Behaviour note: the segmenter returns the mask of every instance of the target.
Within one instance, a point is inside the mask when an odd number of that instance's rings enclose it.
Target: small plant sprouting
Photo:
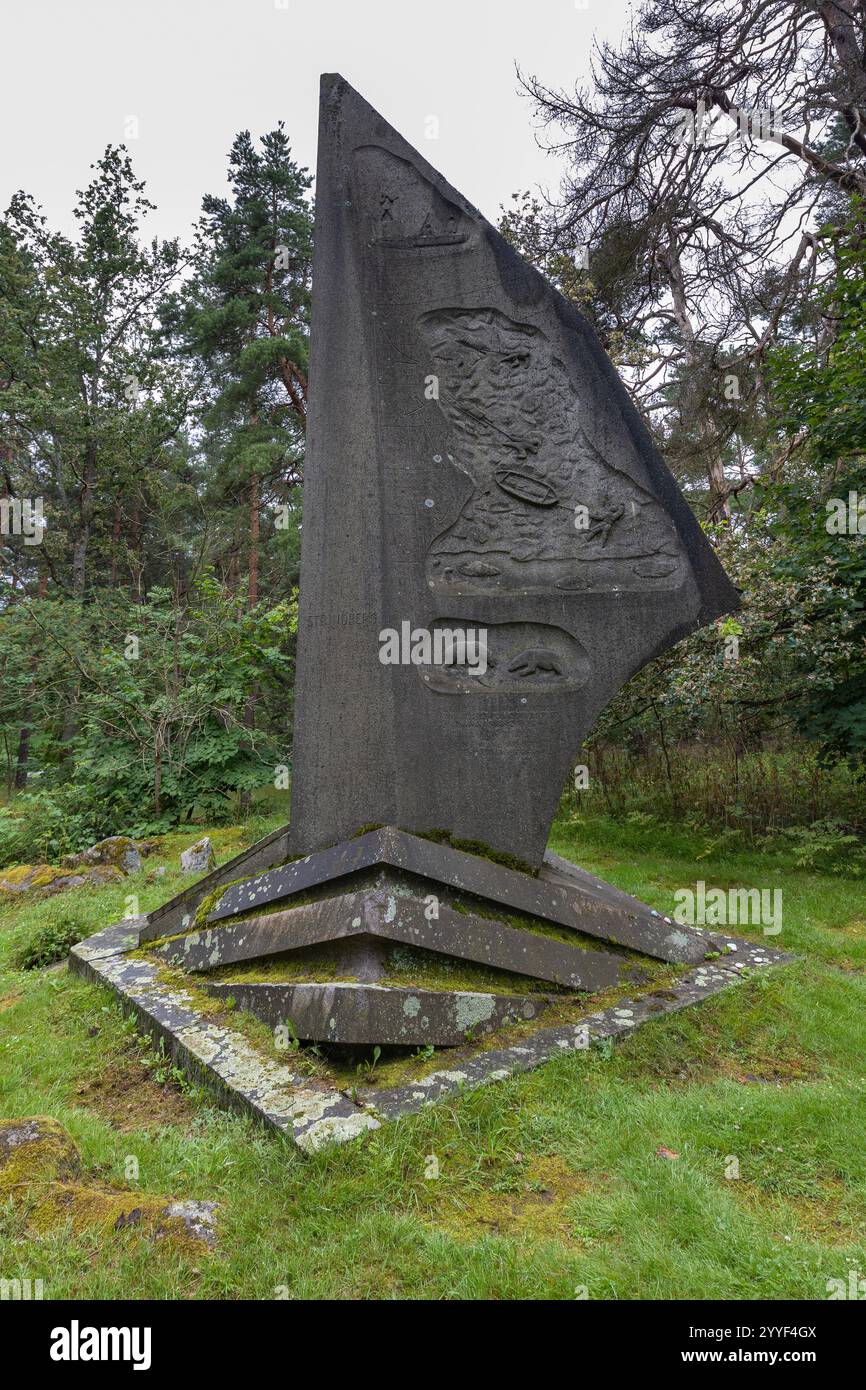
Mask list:
[[[356,1074],[361,1075],[372,1075],[381,1056],[381,1046],[375,1045],[372,1050],[372,1055],[370,1059],[360,1061],[356,1068]]]

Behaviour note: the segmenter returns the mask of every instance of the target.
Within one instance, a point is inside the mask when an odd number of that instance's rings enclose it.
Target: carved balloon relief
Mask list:
[[[439,310],[422,315],[417,323],[439,381],[439,404],[452,428],[451,461],[472,480],[475,489],[452,524],[433,541],[425,558],[429,588],[443,593],[548,592],[675,589],[687,575],[687,561],[673,523],[653,495],[602,456],[581,427],[579,402],[569,377],[543,332],[491,308]]]

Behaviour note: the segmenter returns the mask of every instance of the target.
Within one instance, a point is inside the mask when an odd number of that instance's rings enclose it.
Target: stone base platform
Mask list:
[[[345,1139],[453,1093],[539,1065],[552,1057],[626,1034],[647,1020],[698,1001],[735,983],[745,969],[762,969],[791,959],[782,952],[739,938],[681,926],[551,853],[538,876],[387,826],[325,851],[265,868],[263,861],[286,853],[285,832],[271,836],[152,914],[107,928],[73,948],[71,969],[112,989],[179,1064],[214,1087],[223,1099],[291,1135],[303,1148]],[[421,1048],[416,1071],[397,1085],[347,1084],[320,1049],[311,1072],[304,1067],[303,1041],[334,1048]],[[273,1030],[274,1050],[254,1044],[230,1022],[232,1008],[248,1011]],[[602,990],[617,1002],[564,1024],[563,1015],[581,1013],[580,998]],[[432,1050],[460,1048],[453,1065],[435,1066]]]

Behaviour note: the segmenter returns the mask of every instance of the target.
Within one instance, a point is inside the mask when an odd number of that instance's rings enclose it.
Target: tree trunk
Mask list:
[[[96,446],[90,443],[87,448],[81,485],[78,500],[79,519],[78,530],[73,546],[72,569],[72,586],[74,597],[80,600],[84,597],[87,576],[86,569],[87,555],[95,506],[96,464]]]
[[[250,532],[248,610],[252,610],[258,600],[259,544],[260,542],[260,482],[258,474],[253,474],[250,483]],[[258,698],[258,685],[253,685],[245,705],[243,722],[245,728],[251,731],[255,728],[255,715]],[[239,800],[242,814],[248,814],[251,802],[251,792],[247,789],[241,789]]]
[[[162,812],[161,792],[162,776],[162,759],[161,750],[158,746],[155,751],[153,793],[153,798],[154,810],[156,817],[160,816]]]
[[[731,511],[723,464],[711,420],[704,404],[696,400],[694,386],[690,379],[682,408],[694,422],[709,489],[708,513],[711,521],[730,520]],[[686,366],[690,374],[700,372],[701,358],[697,336],[689,312],[684,278],[674,232],[670,228],[667,249],[660,259],[667,276],[672,298],[674,315],[683,340]]]
[[[112,588],[116,587],[117,569],[117,559],[121,525],[121,506],[119,501],[116,501],[114,509],[112,536],[110,583]]]
[[[136,600],[141,601],[141,593],[143,569],[143,564],[141,556],[141,514],[139,501],[136,499],[133,506],[130,529],[130,545],[132,553],[132,574],[133,596]]]
[[[75,599],[83,603],[87,584],[87,556],[95,507],[96,461],[96,444],[90,444],[86,451],[84,469],[78,497],[78,528],[73,545],[72,560],[72,592]],[[63,764],[68,770],[72,757],[72,742],[77,729],[77,698],[71,696],[64,710],[60,740],[63,746],[62,757]]]
[[[24,712],[24,717],[27,722],[20,730],[19,737],[14,785],[16,790],[26,789],[28,778],[29,748],[31,735],[30,719],[31,715],[31,708],[27,707]]]
[[[33,700],[35,695],[35,674],[38,663],[38,654],[34,653],[31,659],[30,668],[33,673],[28,694],[28,702],[24,711],[25,722],[19,733],[16,768],[14,783],[16,790],[25,790],[28,782],[30,741],[32,733],[31,721]],[[47,575],[44,571],[40,573],[38,587],[38,599],[44,599],[47,591]]]
[[[258,598],[259,556],[260,534],[260,480],[258,474],[253,474],[250,481],[250,533],[248,606],[250,610],[256,605]]]

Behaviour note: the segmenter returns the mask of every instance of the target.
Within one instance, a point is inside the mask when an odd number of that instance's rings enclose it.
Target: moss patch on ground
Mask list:
[[[207,1249],[211,1241],[192,1231],[181,1206],[164,1197],[102,1183],[84,1181],[80,1154],[70,1134],[51,1116],[34,1116],[0,1122],[0,1200],[9,1203],[9,1209],[20,1216],[25,1231],[37,1238],[63,1231],[75,1236],[87,1231],[104,1238],[121,1231],[130,1231],[132,1239],[163,1240],[184,1248]]]
[[[608,1176],[575,1172],[557,1155],[536,1155],[528,1157],[518,1153],[513,1158],[514,1174],[499,1178],[490,1185],[455,1191],[447,1187],[438,1200],[433,1201],[425,1218],[433,1227],[443,1229],[459,1240],[476,1241],[486,1234],[531,1241],[552,1240],[567,1244],[577,1243],[576,1226],[572,1213],[576,1197],[604,1190],[609,1181]]]

